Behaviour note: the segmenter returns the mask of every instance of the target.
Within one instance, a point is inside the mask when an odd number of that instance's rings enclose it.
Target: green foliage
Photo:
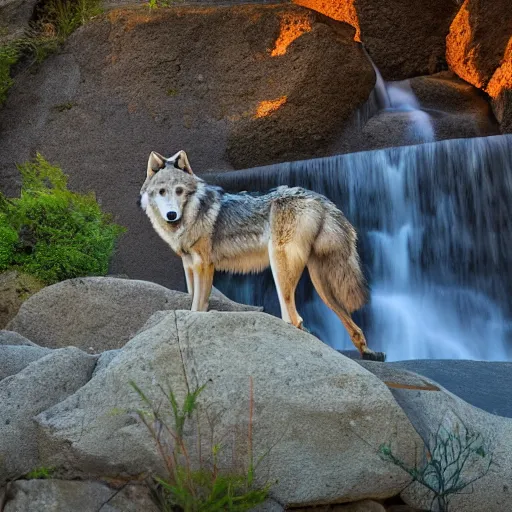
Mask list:
[[[81,195],[67,190],[67,178],[58,167],[50,165],[39,153],[34,160],[18,167],[22,176],[21,198],[8,200],[0,195],[0,233],[5,233],[0,244],[0,270],[12,267],[31,274],[48,283],[52,283],[69,278],[92,275],[103,275],[107,273],[109,259],[114,249],[115,240],[125,229],[112,223],[110,216],[103,214],[93,194]]]
[[[15,45],[11,44],[8,44],[0,46],[0,106],[4,103],[7,97],[7,93],[13,82],[11,75],[11,68],[17,61],[19,57],[19,53]]]
[[[8,268],[13,260],[15,250],[15,246],[18,241],[18,236],[17,231],[10,226],[7,222],[6,216],[0,213],[0,272]]]
[[[56,468],[52,467],[48,467],[42,466],[43,467],[36,468],[25,475],[25,479],[46,479],[51,478]]]
[[[141,421],[149,431],[156,444],[159,453],[165,465],[167,473],[164,479],[158,475],[150,486],[154,501],[162,512],[214,512],[219,511],[241,512],[249,510],[264,502],[268,495],[270,485],[258,488],[253,485],[255,467],[252,454],[252,380],[251,384],[251,402],[249,415],[248,450],[248,467],[236,472],[219,471],[219,458],[224,447],[212,441],[206,458],[202,453],[202,442],[199,424],[199,408],[198,399],[205,386],[186,394],[182,406],[172,390],[165,391],[160,385],[159,388],[169,406],[171,421],[167,420],[160,406],[154,404],[132,380],[131,385],[142,401],[150,409],[135,411]],[[195,467],[191,461],[190,452],[195,448],[190,446],[185,433],[189,428],[191,422],[195,422],[196,448],[199,452],[199,467]]]
[[[491,467],[493,458],[486,448],[482,434],[469,432],[461,421],[452,428],[447,428],[440,424],[436,433],[432,435],[425,448],[424,461],[421,467],[416,466],[410,467],[394,454],[389,444],[382,444],[379,448],[379,455],[382,459],[399,467],[410,475],[414,481],[425,487],[432,496],[430,511],[448,512],[451,498],[467,488],[471,489],[472,484],[487,474]],[[472,477],[467,476],[468,470],[472,470]]]

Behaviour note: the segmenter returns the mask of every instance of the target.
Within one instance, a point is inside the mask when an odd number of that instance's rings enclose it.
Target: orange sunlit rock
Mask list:
[[[293,13],[286,13],[281,17],[280,28],[280,32],[275,44],[275,46],[271,53],[272,57],[283,55],[285,54],[289,45],[299,37],[305,33],[311,31],[311,22],[309,17],[306,13],[302,15]]]
[[[504,91],[508,89],[512,90],[512,36],[508,43],[501,66],[496,70],[488,84],[486,90],[489,95],[495,100]]]
[[[356,33],[354,39],[359,42],[361,41],[361,36],[359,20],[355,6],[355,0],[293,0],[294,3],[314,10],[336,20],[345,22],[351,25],[356,29]]]
[[[257,108],[255,116],[257,118],[266,117],[270,115],[279,109],[282,105],[286,103],[287,96],[283,96],[279,98],[274,100],[267,100],[261,101]]]
[[[482,88],[484,81],[478,69],[477,60],[477,48],[472,45],[472,32],[470,20],[469,0],[465,1],[451,24],[449,33],[446,39],[446,59],[450,67],[457,75],[478,88]]]

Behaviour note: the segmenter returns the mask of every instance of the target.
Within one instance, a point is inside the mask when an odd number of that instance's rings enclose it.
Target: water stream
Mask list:
[[[512,278],[509,274],[512,251],[512,135],[453,140],[343,155],[215,175],[208,179],[231,191],[264,191],[281,184],[304,186],[326,195],[342,209],[359,232],[359,249],[372,290],[370,303],[354,316],[362,327],[372,348],[386,351],[390,360],[441,358],[496,360],[512,360],[512,309],[508,300],[512,290]],[[310,330],[325,342],[338,349],[353,349],[352,345],[338,318],[320,301],[305,272],[297,291],[298,309]],[[256,276],[217,275],[215,285],[234,300],[264,306],[267,312],[279,315],[279,308],[271,275],[268,271]]]

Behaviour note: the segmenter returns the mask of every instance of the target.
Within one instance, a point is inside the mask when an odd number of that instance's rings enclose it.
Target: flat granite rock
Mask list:
[[[162,310],[190,310],[192,300],[189,294],[169,289],[151,282],[107,277],[87,277],[67,280],[47,287],[31,297],[22,305],[18,313],[8,326],[10,330],[15,331],[44,347],[55,348],[74,346],[90,353],[120,348],[139,331],[153,313]],[[261,308],[235,303],[214,289],[210,301],[210,310],[231,311],[261,311]]]
[[[222,453],[226,464],[233,464],[234,449],[240,458],[246,450],[251,391],[253,386],[252,438],[254,458],[267,454],[259,464],[256,477],[258,483],[275,482],[269,496],[285,506],[362,500],[369,497],[390,497],[399,493],[411,478],[401,470],[390,466],[379,458],[378,447],[385,442],[396,440],[412,456],[421,446],[421,441],[387,387],[372,374],[312,336],[266,314],[250,312],[208,312],[169,311],[157,314],[158,322],[143,330],[98,371],[90,381],[69,398],[37,415],[39,449],[43,464],[60,468],[68,479],[85,474],[90,478],[122,475],[133,476],[162,470],[162,462],[147,430],[130,411],[139,410],[143,404],[128,382],[134,381],[153,404],[161,404],[163,415],[167,411],[159,385],[172,389],[180,404],[187,390],[207,384],[200,396],[201,410],[207,412],[196,419],[202,432],[211,432],[212,422],[216,439],[226,439]],[[188,428],[188,432],[195,447],[194,428]]]

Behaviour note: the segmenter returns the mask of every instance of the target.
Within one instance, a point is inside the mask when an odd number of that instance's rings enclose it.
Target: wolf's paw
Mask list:
[[[312,334],[310,330],[302,323],[299,327],[299,329],[309,334]]]
[[[362,360],[367,360],[383,362],[386,360],[386,354],[383,352],[375,352],[368,349],[369,350],[365,351],[362,355]]]

